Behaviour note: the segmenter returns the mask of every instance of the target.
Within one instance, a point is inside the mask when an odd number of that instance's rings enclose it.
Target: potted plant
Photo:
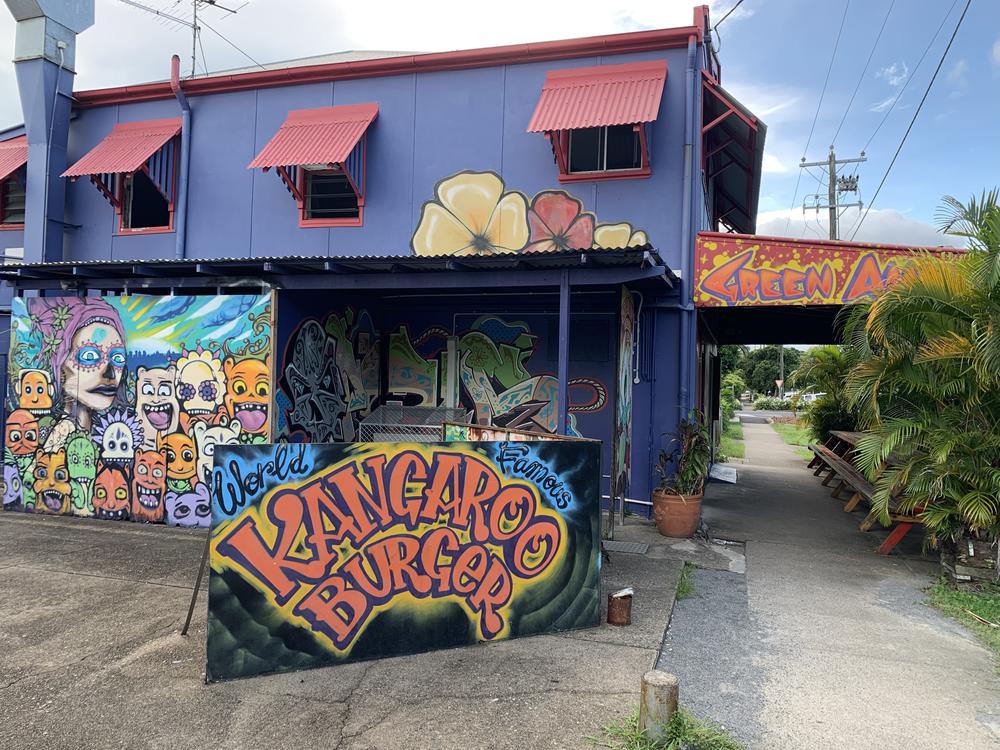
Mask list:
[[[708,431],[699,412],[694,412],[690,418],[681,421],[667,448],[660,452],[657,468],[662,480],[652,495],[653,511],[657,529],[661,535],[678,538],[690,538],[697,531],[700,519],[704,486],[711,460],[711,443]]]

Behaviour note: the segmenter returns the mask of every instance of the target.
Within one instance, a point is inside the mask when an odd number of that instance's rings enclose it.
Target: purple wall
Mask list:
[[[564,187],[603,223],[627,222],[645,231],[672,267],[678,267],[686,49],[669,49],[662,52],[611,56],[283,87],[191,98],[193,117],[187,255],[199,258],[283,255],[409,254],[409,240],[418,223],[422,204],[431,198],[437,181],[462,170],[499,172],[507,188],[531,195],[540,190]],[[666,58],[668,74],[658,120],[649,127],[653,177],[646,179],[574,183],[560,187],[550,147],[542,135],[524,132],[548,69]],[[299,228],[295,203],[275,173],[246,169],[246,165],[275,133],[290,109],[377,101],[381,111],[369,134],[367,158],[367,199],[363,227]],[[175,235],[116,236],[114,211],[90,182],[82,179],[67,186],[67,221],[82,226],[67,232],[66,259],[173,258]],[[108,134],[115,123],[178,116],[180,107],[172,100],[80,110],[70,126],[69,162],[76,161]],[[0,246],[16,246],[11,233],[0,233]]]

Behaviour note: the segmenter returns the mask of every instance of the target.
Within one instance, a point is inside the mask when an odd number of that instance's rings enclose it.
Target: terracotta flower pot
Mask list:
[[[653,513],[658,532],[663,536],[677,538],[691,538],[698,529],[700,518],[703,493],[695,495],[680,495],[657,490],[652,493]]]

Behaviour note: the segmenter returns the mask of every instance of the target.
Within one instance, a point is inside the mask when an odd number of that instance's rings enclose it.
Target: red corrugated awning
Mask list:
[[[666,60],[548,71],[541,95],[528,127],[528,132],[541,132],[651,122],[656,120],[667,71]]]
[[[377,115],[379,109],[377,103],[360,104],[290,111],[286,120],[247,168],[264,168],[321,164],[340,164],[344,163]]]
[[[28,146],[26,136],[22,136],[5,141],[0,142],[0,181],[5,180],[27,163],[28,155]]]
[[[181,118],[166,119],[116,124],[110,134],[82,158],[63,173],[62,177],[72,177],[116,173],[131,173],[137,171],[146,161],[181,131]]]

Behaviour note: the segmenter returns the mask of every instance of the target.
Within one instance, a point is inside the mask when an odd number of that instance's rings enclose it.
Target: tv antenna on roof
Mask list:
[[[210,6],[233,16],[249,3],[244,2],[234,9],[220,4],[215,0],[191,0],[191,16],[179,15],[183,0],[176,0],[160,8],[155,7],[133,0],[119,0],[124,4],[156,16],[170,25],[175,25],[190,29],[192,34],[191,70],[190,77],[196,75],[197,53],[200,43],[201,27],[198,22],[199,9],[203,6]],[[205,67],[204,53],[202,51],[202,63]]]

